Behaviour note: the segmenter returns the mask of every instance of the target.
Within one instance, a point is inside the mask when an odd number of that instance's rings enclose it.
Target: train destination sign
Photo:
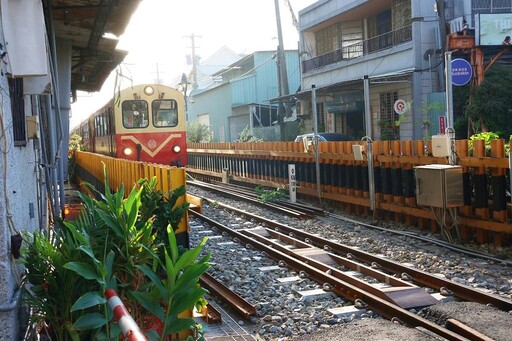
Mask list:
[[[451,65],[452,84],[458,86],[462,86],[466,84],[471,80],[473,71],[471,66],[469,62],[460,58],[452,60]]]

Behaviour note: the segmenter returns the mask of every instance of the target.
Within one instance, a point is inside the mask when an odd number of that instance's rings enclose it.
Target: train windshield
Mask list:
[[[175,127],[178,123],[178,113],[177,102],[174,100],[156,100],[152,102],[152,107],[153,123],[155,127]]]
[[[143,128],[147,127],[149,123],[148,106],[147,101],[137,100],[127,100],[122,102],[122,110],[123,126],[126,128]]]

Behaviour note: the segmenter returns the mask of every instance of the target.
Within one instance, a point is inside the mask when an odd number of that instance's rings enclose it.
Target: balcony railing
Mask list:
[[[393,31],[350,45],[343,47],[340,49],[326,53],[308,60],[302,61],[302,71],[305,72],[344,60],[348,60],[373,53],[407,42],[412,41],[412,26],[409,25]]]

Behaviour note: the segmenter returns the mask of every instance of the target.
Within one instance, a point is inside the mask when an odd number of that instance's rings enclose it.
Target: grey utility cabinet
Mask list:
[[[416,188],[416,199],[418,205],[422,205],[441,208],[453,208],[463,206],[463,184],[462,167],[449,165],[435,164],[419,166],[414,168],[415,172]]]

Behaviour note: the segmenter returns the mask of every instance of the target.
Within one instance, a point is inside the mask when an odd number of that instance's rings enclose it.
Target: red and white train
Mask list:
[[[97,111],[69,133],[82,136],[82,143],[86,151],[103,154],[119,158],[182,167],[187,165],[186,146],[186,118],[184,96],[179,90],[167,86],[154,84],[145,84],[131,87],[120,91],[104,106]]]

